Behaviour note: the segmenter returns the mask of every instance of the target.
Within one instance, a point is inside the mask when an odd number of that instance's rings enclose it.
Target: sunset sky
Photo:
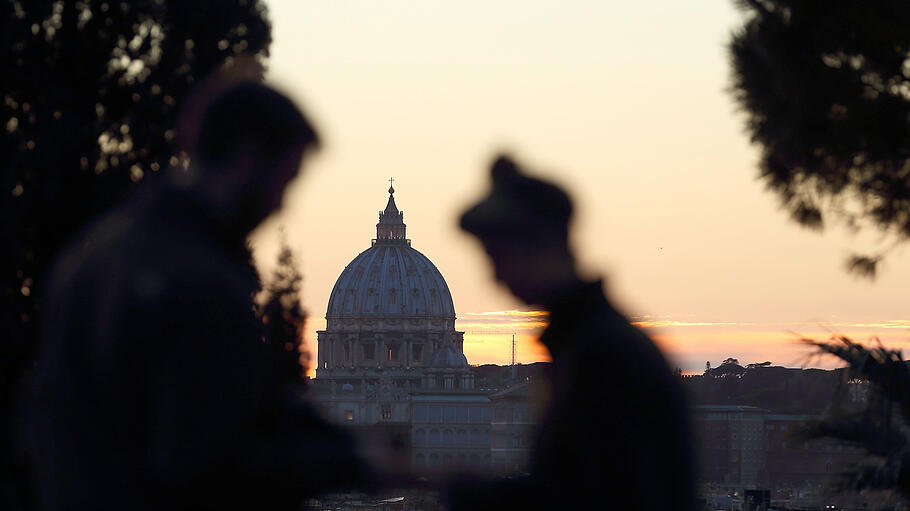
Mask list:
[[[274,43],[267,78],[298,101],[319,128],[325,144],[286,193],[284,209],[253,235],[257,263],[267,275],[274,263],[280,225],[284,226],[305,278],[303,297],[311,318],[306,337],[313,349],[333,283],[347,263],[371,244],[378,211],[385,206],[389,177],[395,177],[396,202],[404,212],[412,245],[436,263],[452,291],[461,330],[472,332],[484,329],[519,332],[518,360],[527,363],[547,356],[533,340],[543,321],[494,283],[479,245],[457,229],[456,218],[488,185],[487,166],[497,151],[508,151],[535,173],[564,186],[577,202],[574,243],[587,276],[603,278],[610,297],[660,344],[675,365],[692,372],[732,355],[743,363],[769,361],[786,366],[831,364],[807,358],[808,350],[796,342],[800,335],[823,337],[839,331],[863,340],[875,334],[894,347],[908,342],[907,286],[910,274],[906,248],[891,252],[877,281],[858,280],[844,272],[844,261],[851,251],[873,251],[882,241],[877,232],[854,235],[836,226],[821,234],[797,228],[756,178],[757,148],[748,143],[742,115],[732,102],[725,44],[741,18],[730,0],[622,2],[608,1],[319,1],[271,0]],[[509,361],[509,335],[466,335],[465,353],[472,364]]]

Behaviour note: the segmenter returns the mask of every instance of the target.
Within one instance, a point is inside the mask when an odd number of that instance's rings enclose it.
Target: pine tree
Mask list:
[[[303,329],[306,318],[300,299],[302,277],[298,269],[296,259],[282,231],[281,246],[277,259],[277,265],[269,281],[264,285],[265,299],[258,311],[265,327],[265,341],[271,348],[274,358],[274,369],[279,379],[286,384],[300,381],[305,373],[305,368],[301,362],[303,341]]]
[[[829,218],[840,219],[853,228],[873,227],[892,239],[892,245],[872,255],[854,255],[846,262],[849,270],[859,275],[874,276],[879,262],[889,249],[910,240],[910,19],[910,9],[904,0],[837,0],[822,2],[799,0],[737,0],[748,16],[744,27],[735,33],[730,44],[734,96],[747,115],[747,129],[761,150],[761,177],[799,224],[820,230]],[[833,355],[847,363],[846,380],[864,379],[876,391],[860,413],[838,410],[806,432],[806,436],[836,438],[863,448],[868,456],[862,465],[842,474],[841,490],[890,490],[910,501],[910,370],[900,351],[881,346],[866,347],[843,335],[827,341],[805,340],[821,353]]]
[[[871,255],[853,255],[848,261],[848,268],[859,275],[874,276],[877,264],[889,249],[910,239],[910,48],[910,10],[905,0],[835,0],[822,2],[799,0],[737,0],[746,14],[746,25],[735,33],[729,46],[732,64],[734,96],[747,117],[747,130],[761,150],[760,177],[800,225],[819,230],[832,220],[842,220],[848,227],[879,229],[892,243]]]
[[[886,348],[880,344],[873,347],[864,346],[844,336],[835,336],[828,341],[803,340],[824,353],[834,355],[847,363],[847,370],[843,372],[841,389],[827,417],[802,433],[808,438],[833,438],[863,449],[866,455],[859,465],[843,471],[836,482],[837,490],[855,492],[882,490],[892,492],[910,503],[910,432],[907,428],[910,420],[910,367],[900,351]],[[857,381],[866,382],[871,388],[859,410],[847,403],[846,385]]]

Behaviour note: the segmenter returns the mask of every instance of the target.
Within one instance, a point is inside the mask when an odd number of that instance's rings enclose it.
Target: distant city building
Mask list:
[[[489,395],[492,406],[491,441],[490,446],[493,471],[498,474],[508,474],[522,471],[530,459],[534,435],[538,422],[539,409],[536,405],[536,389],[527,381]]]
[[[765,445],[763,433],[765,410],[751,406],[709,406],[695,406],[694,425],[702,447],[700,455],[701,467],[700,474],[703,480],[711,481],[733,488],[757,488],[761,483],[760,477],[765,467]]]
[[[414,393],[411,397],[413,414],[412,421],[414,464],[416,470],[446,468],[482,468],[489,467],[491,458],[490,449],[490,435],[491,409],[489,396],[477,393],[449,392]]]
[[[703,405],[692,407],[693,424],[699,448],[700,475],[704,496],[708,501],[721,495],[743,495],[748,490],[768,490],[771,502],[784,507],[817,506],[825,495],[824,488],[831,484],[831,478],[862,458],[862,451],[829,439],[805,439],[799,434],[811,423],[822,418],[816,415],[775,413],[753,406]]]
[[[388,435],[403,437],[413,465],[417,470],[450,467],[490,468],[491,464],[491,430],[493,400],[503,400],[475,388],[475,374],[463,352],[464,333],[455,330],[456,315],[451,293],[441,273],[429,259],[411,246],[401,212],[395,203],[394,188],[390,187],[387,205],[379,214],[375,238],[368,249],[356,256],[345,268],[337,280],[328,301],[325,330],[317,332],[318,349],[316,374],[312,395],[330,420],[375,434],[381,431]]]

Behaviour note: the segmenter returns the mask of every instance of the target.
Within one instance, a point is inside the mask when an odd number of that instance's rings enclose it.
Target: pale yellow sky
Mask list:
[[[800,364],[807,350],[794,344],[792,331],[823,336],[829,330],[846,330],[862,337],[878,333],[897,346],[910,340],[906,323],[887,323],[907,318],[905,293],[910,274],[906,249],[893,253],[876,283],[854,279],[842,270],[850,249],[872,249],[881,240],[874,234],[855,237],[835,228],[822,235],[797,228],[777,207],[776,199],[756,179],[756,148],[750,146],[727,88],[729,73],[724,45],[740,18],[729,0],[624,2],[604,1],[321,1],[271,0],[274,41],[268,78],[298,101],[318,125],[326,144],[287,192],[284,210],[253,235],[258,264],[268,272],[277,251],[277,226],[284,224],[305,276],[303,298],[312,320],[308,338],[320,324],[332,286],[346,264],[368,246],[392,175],[413,245],[438,265],[453,294],[462,329],[473,329],[472,314],[523,308],[490,280],[491,273],[476,243],[458,231],[455,220],[462,209],[485,191],[488,163],[497,150],[508,150],[537,173],[566,186],[578,205],[575,242],[587,273],[605,277],[611,297],[637,321],[664,321],[649,330],[676,363],[692,371],[734,355],[743,363],[767,360],[788,365]],[[507,335],[469,341],[465,350],[471,363],[507,362],[509,352]],[[518,359],[526,363],[544,356],[523,328]]]

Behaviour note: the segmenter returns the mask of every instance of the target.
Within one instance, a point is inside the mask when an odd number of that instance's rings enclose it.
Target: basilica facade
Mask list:
[[[412,247],[407,235],[403,214],[395,204],[394,189],[390,187],[387,205],[379,214],[375,239],[345,267],[335,284],[327,305],[325,330],[317,332],[318,351],[314,396],[331,421],[356,427],[382,426],[391,431],[398,430],[407,437],[411,458],[418,467],[458,459],[489,460],[490,398],[475,388],[474,373],[463,352],[464,333],[455,329],[456,316],[452,295],[440,271],[426,256]],[[445,428],[447,417],[452,424]],[[433,423],[438,414],[438,425]]]

